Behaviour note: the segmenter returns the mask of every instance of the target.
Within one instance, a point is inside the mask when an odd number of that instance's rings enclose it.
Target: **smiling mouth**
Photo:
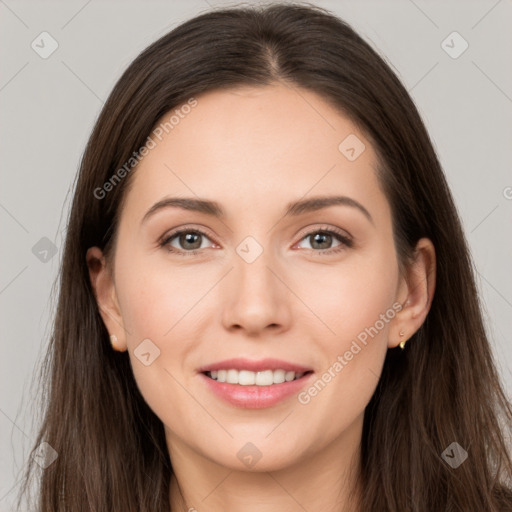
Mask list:
[[[314,372],[310,371],[297,373],[293,371],[277,370],[266,370],[255,372],[247,370],[226,369],[226,370],[207,371],[202,373],[211,379],[220,383],[233,384],[243,386],[270,386],[298,380]]]

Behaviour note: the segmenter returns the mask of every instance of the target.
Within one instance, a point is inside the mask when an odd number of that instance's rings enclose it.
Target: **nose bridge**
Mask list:
[[[235,278],[237,281],[237,287],[241,293],[246,291],[254,293],[263,293],[267,300],[275,293],[275,283],[270,282],[274,277],[268,268],[275,266],[275,261],[268,237],[261,243],[253,236],[249,235],[242,240],[236,248],[235,269]]]
[[[285,291],[282,283],[274,275],[276,265],[275,252],[270,247],[266,247],[252,236],[247,236],[236,247],[233,263],[234,267],[229,281],[231,288],[228,293],[229,298],[224,305],[225,309],[223,316],[227,328],[235,324],[250,331],[256,331],[270,325],[284,325],[288,318]],[[264,239],[268,241],[268,237]]]

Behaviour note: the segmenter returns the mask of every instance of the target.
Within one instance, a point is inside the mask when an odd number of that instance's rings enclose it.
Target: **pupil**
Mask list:
[[[318,241],[321,246],[322,244],[322,239],[325,246],[326,243],[328,247],[316,247],[322,249],[328,248],[329,244],[330,241],[331,243],[332,235],[318,233],[314,235],[313,236],[314,241],[311,246],[315,248],[315,245]]]
[[[200,235],[196,233],[186,233],[186,234],[180,236],[180,242],[183,246],[187,248],[187,243],[188,244],[191,243],[192,247],[189,246],[188,248],[192,249],[196,249],[200,248],[201,243],[200,242],[200,238],[199,240]],[[196,241],[194,243],[194,237],[196,237]]]

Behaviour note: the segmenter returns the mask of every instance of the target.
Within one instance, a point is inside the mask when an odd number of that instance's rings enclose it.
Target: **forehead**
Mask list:
[[[177,107],[163,116],[151,134],[154,146],[137,166],[126,204],[134,206],[146,206],[168,194],[190,196],[194,195],[229,203],[236,209],[258,208],[272,201],[283,202],[300,198],[307,194],[318,195],[335,191],[375,202],[383,199],[376,178],[376,156],[369,142],[348,117],[342,115],[314,92],[280,84],[261,87],[241,87],[234,89],[212,91],[198,96],[194,107],[181,110]],[[174,112],[173,123],[168,122]]]

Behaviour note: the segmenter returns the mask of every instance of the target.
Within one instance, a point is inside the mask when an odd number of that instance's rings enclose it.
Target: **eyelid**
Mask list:
[[[346,231],[331,225],[323,224],[319,225],[310,225],[302,229],[297,236],[300,237],[298,241],[302,241],[306,236],[313,234],[317,232],[329,232],[333,233],[346,240],[352,242],[354,238]]]
[[[208,229],[202,226],[194,225],[185,225],[171,230],[165,233],[158,241],[159,244],[163,245],[167,243],[170,238],[173,238],[183,232],[197,232],[201,234],[209,239],[217,245],[220,245],[215,241],[215,237],[210,234]],[[186,252],[192,252],[191,250]]]

